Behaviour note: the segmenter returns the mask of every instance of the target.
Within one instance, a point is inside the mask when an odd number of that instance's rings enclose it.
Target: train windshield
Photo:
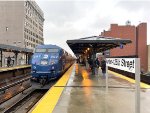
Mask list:
[[[38,48],[34,51],[37,53],[42,53],[46,52],[46,49],[42,48]]]
[[[47,53],[45,52],[51,53],[55,53],[59,52],[59,49],[55,48],[48,48],[50,49],[44,48],[38,48],[34,51],[37,53]]]
[[[42,55],[40,54],[35,53],[32,57],[32,64],[39,64],[40,58],[41,60]]]
[[[50,53],[50,59],[56,59],[60,56],[59,55],[58,53]]]
[[[48,52],[51,53],[57,53],[58,51],[59,50],[55,48],[52,48],[48,49]]]

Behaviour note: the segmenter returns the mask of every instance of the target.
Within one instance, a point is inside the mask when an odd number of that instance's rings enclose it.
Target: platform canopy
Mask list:
[[[84,54],[84,53],[88,51],[86,50],[91,50],[95,52],[93,53],[103,52],[110,49],[115,48],[121,46],[119,47],[123,47],[123,45],[125,45],[132,42],[130,41],[132,40],[126,39],[114,38],[110,37],[98,36],[90,36],[92,37],[79,38],[81,39],[68,40],[66,41],[67,43],[74,53],[75,54]]]
[[[22,53],[20,52],[25,53],[33,53],[33,50],[31,49],[26,48],[22,48],[15,46],[3,44],[0,44],[0,50],[4,51],[5,52],[17,52]]]

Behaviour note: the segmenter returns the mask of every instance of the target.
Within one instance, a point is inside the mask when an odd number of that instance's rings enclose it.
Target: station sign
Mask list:
[[[135,73],[135,59],[137,58],[106,58],[106,62],[107,66],[117,69],[118,69],[129,72],[134,73]]]
[[[140,93],[141,89],[140,84],[141,79],[139,78],[141,77],[140,74],[140,58],[106,58],[106,66],[107,64],[106,70],[108,66],[109,67],[113,67],[112,68],[118,69],[129,72],[134,73],[135,73],[135,86],[136,84],[135,89],[135,113],[140,113]],[[106,74],[106,91],[108,91],[108,74]]]

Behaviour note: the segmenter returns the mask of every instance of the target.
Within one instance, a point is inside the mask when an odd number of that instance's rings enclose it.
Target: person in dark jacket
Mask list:
[[[10,67],[11,58],[10,55],[7,59],[7,66]]]
[[[92,59],[90,58],[87,59],[89,65],[89,69],[87,70],[92,71]]]
[[[106,62],[104,58],[102,58],[101,64],[101,68],[104,79],[105,78],[106,70]]]
[[[100,63],[99,62],[98,58],[96,58],[94,62],[95,74],[96,75],[98,75],[98,71]]]

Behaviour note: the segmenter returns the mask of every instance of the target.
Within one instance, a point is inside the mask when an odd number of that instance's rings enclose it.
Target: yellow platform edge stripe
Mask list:
[[[63,90],[64,90],[64,87],[54,87],[57,86],[65,86],[67,83],[69,79],[72,72],[73,68],[75,64],[73,64],[69,69],[59,80],[55,85],[51,88],[50,89],[42,98],[33,110],[32,113],[52,113],[61,95]]]
[[[29,67],[31,67],[31,65],[18,65],[20,66],[10,67],[0,68],[0,71],[7,71],[17,69]]]
[[[113,71],[108,70],[108,73],[110,73],[119,77],[128,81],[132,83],[135,83],[135,80],[125,76],[125,75],[120,74]],[[141,89],[142,88],[150,88],[150,85],[146,84],[147,83],[140,82]]]

